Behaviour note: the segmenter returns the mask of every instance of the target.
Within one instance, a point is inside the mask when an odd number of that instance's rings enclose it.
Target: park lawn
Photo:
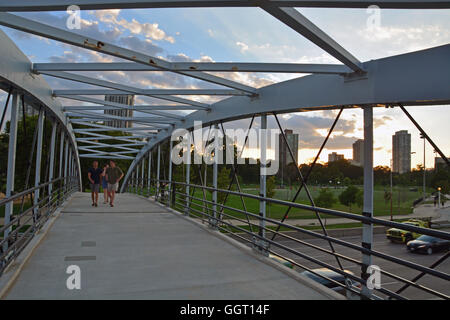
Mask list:
[[[394,188],[393,197],[393,215],[406,215],[412,213],[412,205],[413,201],[421,196],[421,192],[409,191],[409,187]],[[374,216],[390,215],[390,203],[385,203],[384,196],[384,187],[376,186],[374,189]],[[280,219],[285,215],[287,207],[279,204],[272,204],[266,208],[267,218]],[[316,217],[314,212],[302,209],[291,208],[288,219],[310,219]],[[293,186],[292,190],[282,189],[275,189],[275,198],[283,200],[291,199],[294,195],[296,190]],[[360,214],[363,209],[355,205],[349,211],[348,207],[341,204],[337,201],[330,209]],[[254,199],[244,198],[245,204],[249,212],[256,214],[259,212],[259,201]],[[240,197],[235,195],[230,195],[225,205],[242,210],[243,206]],[[306,193],[303,189],[296,202],[308,205],[310,204]],[[225,208],[224,213],[242,219],[246,219],[245,215]],[[255,195],[258,195],[258,190],[249,186],[243,186],[244,192]],[[309,191],[314,199],[320,191],[320,187],[310,187]],[[329,189],[335,194],[336,200],[340,193],[345,189],[341,188],[339,189]],[[202,190],[196,190],[194,196],[198,198],[203,198]],[[207,200],[211,201],[211,192],[206,192]],[[325,218],[332,218],[332,215],[320,214]],[[200,200],[193,200],[193,203],[201,204]],[[400,192],[400,206],[398,202]],[[193,207],[200,211],[199,207]]]

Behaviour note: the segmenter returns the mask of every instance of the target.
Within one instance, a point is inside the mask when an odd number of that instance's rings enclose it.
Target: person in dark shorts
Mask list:
[[[104,204],[106,204],[110,201],[108,201],[109,197],[107,188],[108,186],[107,180],[106,177],[106,171],[109,167],[108,163],[107,165],[106,163],[104,167],[103,166],[103,171],[101,176],[102,178],[102,185],[104,196]]]
[[[114,208],[114,204],[115,194],[118,188],[120,180],[122,179],[124,175],[122,170],[118,167],[116,167],[115,161],[111,160],[110,161],[110,166],[106,171],[106,178],[108,182],[108,191],[110,202],[110,206]]]
[[[98,161],[93,161],[93,167],[88,169],[88,178],[91,184],[90,186],[91,188],[92,206],[98,207],[98,195],[101,177],[103,170],[98,167]]]

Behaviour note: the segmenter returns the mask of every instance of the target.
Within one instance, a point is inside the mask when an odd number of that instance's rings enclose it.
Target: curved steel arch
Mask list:
[[[73,129],[63,112],[62,106],[60,102],[52,97],[52,90],[42,76],[36,75],[31,73],[32,67],[32,63],[25,55],[4,32],[0,30],[0,55],[2,58],[0,62],[0,85],[5,91],[9,90],[8,86],[12,86],[24,94],[27,103],[37,106],[42,106],[53,115],[56,120],[66,129],[66,133],[73,148],[77,162],[77,167],[79,175],[79,182],[81,186],[81,168],[79,160],[78,150]]]
[[[131,165],[124,180],[121,191],[124,191],[131,173],[144,156],[155,146],[170,137],[173,130],[181,128],[186,129],[192,129],[195,121],[201,121],[205,125],[244,118],[257,114],[296,112],[301,112],[339,108],[343,106],[350,107],[365,105],[435,105],[450,104],[450,73],[443,70],[450,70],[450,45],[442,46],[406,54],[370,61],[363,64],[368,73],[362,76],[318,75],[312,75],[294,79],[264,87],[258,90],[258,97],[232,97],[218,102],[212,105],[211,111],[197,111],[186,116],[184,120],[176,123],[171,130],[163,130],[153,137],[137,156]]]

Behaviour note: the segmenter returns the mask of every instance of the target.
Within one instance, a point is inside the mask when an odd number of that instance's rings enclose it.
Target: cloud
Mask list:
[[[172,36],[168,36],[164,30],[160,29],[158,23],[140,23],[134,18],[130,21],[123,18],[119,19],[120,10],[100,10],[94,12],[94,16],[98,18],[101,22],[127,30],[133,34],[137,35],[141,35],[148,39],[157,40],[164,40],[174,44],[175,40]]]
[[[238,42],[240,41],[236,42],[236,44],[239,48],[240,47],[241,54],[242,53],[244,53],[249,50],[249,46],[246,44],[242,42]]]

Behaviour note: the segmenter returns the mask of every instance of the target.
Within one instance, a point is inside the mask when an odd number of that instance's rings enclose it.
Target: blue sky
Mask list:
[[[215,61],[337,63],[334,58],[259,8],[215,8],[211,9],[169,9],[82,11],[82,29],[76,32],[173,61]],[[450,43],[450,10],[382,10],[380,16],[380,27],[374,31],[367,28],[367,20],[370,15],[365,9],[298,9],[303,14],[359,59],[363,61],[404,53]],[[101,54],[69,46],[1,27],[33,62],[72,62],[109,61],[115,59]],[[418,132],[398,110],[377,109],[375,113],[375,164],[389,165],[392,135],[396,130],[408,129],[412,134],[413,166],[423,161],[422,144]],[[300,134],[300,161],[307,161],[312,157],[321,140],[323,133],[332,122],[333,112],[316,112],[308,114],[294,114],[284,117],[283,125],[289,126]],[[213,85],[168,73],[154,73],[145,76],[141,73],[124,74],[117,72],[105,74],[87,74],[91,76],[99,76],[105,79],[143,88],[205,88]],[[450,117],[448,106],[434,107],[411,107],[410,111],[438,144],[446,154],[450,154],[450,145],[447,128]],[[337,151],[351,158],[351,142],[362,137],[362,110],[346,110],[342,118],[342,127],[330,142],[330,148],[324,151],[321,160],[326,161],[327,152]],[[257,87],[299,76],[276,74],[221,74],[235,80]],[[45,13],[21,13],[22,16],[64,29],[67,13],[63,12]],[[83,87],[68,81],[46,78],[54,89]],[[427,167],[433,166],[432,149],[427,147]],[[139,98],[138,104],[156,102],[150,98]],[[199,101],[210,102],[204,97],[194,97]],[[0,101],[5,100],[5,94],[0,94]],[[66,100],[64,104],[75,104]]]

